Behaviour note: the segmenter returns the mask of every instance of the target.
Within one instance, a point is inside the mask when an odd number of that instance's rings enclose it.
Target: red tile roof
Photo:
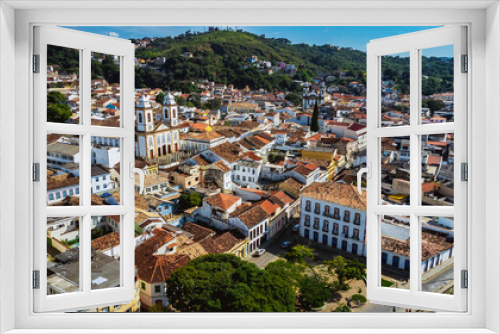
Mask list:
[[[426,183],[422,183],[422,192],[426,193],[430,193],[430,192],[434,191],[435,187],[435,186],[434,182],[424,182]]]
[[[120,245],[120,234],[117,232],[112,232],[95,239],[91,241],[91,245],[92,249],[101,251],[108,250],[117,246]]]
[[[267,214],[271,215],[275,213],[280,207],[277,205],[268,200],[263,200],[257,203]]]
[[[427,158],[427,164],[432,165],[440,165],[441,163],[441,157],[439,156],[435,156],[429,155]]]
[[[204,201],[213,206],[220,207],[223,211],[227,210],[239,201],[241,200],[241,198],[236,196],[227,194],[220,193],[211,196],[205,199],[204,200]]]
[[[281,201],[286,204],[291,204],[295,201],[293,199],[284,192],[282,191],[272,191],[273,196],[277,198]]]
[[[429,145],[438,146],[445,147],[449,144],[447,142],[433,141],[427,141],[427,144]]]
[[[247,210],[239,215],[238,218],[249,228],[251,228],[257,225],[266,219],[270,217],[270,216],[264,209],[259,206],[252,206]]]
[[[315,182],[302,190],[301,195],[307,197],[325,201],[363,211],[366,211],[366,192],[360,195],[354,186],[336,182]]]

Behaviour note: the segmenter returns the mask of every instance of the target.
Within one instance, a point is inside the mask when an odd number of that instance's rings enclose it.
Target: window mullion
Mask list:
[[[411,130],[410,137],[410,206],[411,210],[410,219],[410,290],[412,294],[417,293],[419,289],[418,278],[420,270],[419,257],[421,246],[421,241],[418,237],[419,224],[420,218],[416,215],[415,211],[421,202],[420,195],[420,173],[421,167],[420,163],[421,157],[421,145],[419,136],[415,132],[421,117],[421,110],[420,63],[420,51],[413,47],[410,51],[410,126]]]
[[[81,152],[80,171],[81,173],[80,198],[83,208],[86,213],[82,218],[82,223],[80,227],[81,238],[79,247],[81,260],[80,265],[80,272],[82,277],[81,284],[81,290],[85,293],[91,294],[91,249],[91,214],[90,210],[91,206],[91,135],[90,131],[91,117],[91,96],[90,92],[91,70],[91,57],[89,48],[84,48],[82,52],[80,88],[82,95],[82,104],[80,112],[81,123],[86,132],[81,136],[82,146]]]

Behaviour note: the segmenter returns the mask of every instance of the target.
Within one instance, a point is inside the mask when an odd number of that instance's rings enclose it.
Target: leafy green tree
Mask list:
[[[207,109],[214,110],[220,109],[220,108],[222,105],[221,101],[216,99],[210,99],[203,105],[203,109]]]
[[[310,129],[314,132],[318,132],[319,130],[319,110],[316,102],[314,106],[313,112]]]
[[[274,261],[268,264],[265,269],[269,274],[277,276],[281,279],[285,280],[289,280],[293,287],[297,288],[299,287],[299,283],[302,277],[304,271],[304,267],[291,262],[280,259],[281,260]]]
[[[363,264],[356,259],[352,260],[348,260],[347,272],[346,273],[346,278],[349,279],[361,280],[366,279],[366,265]]]
[[[310,260],[314,257],[314,253],[312,249],[307,247],[303,245],[296,245],[291,248],[284,256],[287,260],[293,263],[304,264],[306,264],[306,261]]]
[[[201,194],[196,192],[191,192],[193,193],[187,194],[185,193],[180,196],[179,200],[179,204],[182,210],[184,210],[197,206],[201,206],[202,202],[202,196]]]
[[[183,267],[175,271],[167,281],[167,296],[173,308],[182,312],[293,312],[295,305],[295,293],[289,280],[283,279],[278,275],[258,268],[255,264],[244,261],[231,254],[211,254],[196,258]]]
[[[347,274],[347,270],[348,264],[345,258],[341,256],[337,256],[332,260],[322,262],[327,266],[327,267],[330,272],[335,272],[339,281],[341,283],[345,282]]]
[[[201,106],[201,97],[197,94],[190,94],[187,101],[192,103],[195,107],[200,108]]]
[[[304,275],[299,281],[299,287],[300,291],[299,296],[299,300],[301,304],[304,309],[309,311],[316,308],[323,306],[324,304],[332,295],[327,282],[325,278],[320,275],[315,273],[308,275]]]
[[[114,60],[113,60],[112,56],[106,55],[101,64],[102,72],[103,77],[104,77],[109,84],[120,83],[120,68],[118,64],[115,64]]]
[[[50,122],[54,122],[63,123],[67,121],[71,116],[72,112],[70,107],[64,104],[58,103],[54,104],[51,104],[47,106],[47,121]]]
[[[428,100],[423,100],[422,103],[422,107],[426,107],[429,108],[431,115],[434,115],[434,112],[442,109],[445,107],[445,103],[443,101],[439,100],[434,100],[430,99]]]
[[[286,100],[294,104],[294,106],[300,106],[302,102],[302,100],[297,93],[291,93],[285,96],[285,100]]]
[[[93,240],[97,238],[102,237],[104,234],[104,230],[101,228],[94,228],[91,232],[91,239]]]
[[[185,106],[186,104],[186,99],[184,97],[180,96],[176,96],[175,99],[176,103],[180,106]]]
[[[276,153],[275,153],[271,151],[268,156],[268,158],[269,162],[274,163],[276,162],[277,158],[277,157]]]
[[[338,307],[333,310],[333,312],[352,312],[352,309],[348,306],[344,304],[340,304]]]
[[[358,261],[357,259],[352,260],[346,259],[341,256],[337,256],[332,260],[322,262],[327,266],[327,267],[330,272],[335,272],[341,284],[350,279],[362,280],[366,278],[366,266]]]
[[[162,92],[161,92],[159,93],[158,93],[155,99],[156,102],[159,103],[163,103],[164,99],[166,95]]]
[[[66,101],[66,97],[61,93],[57,91],[50,91],[47,95],[47,104],[50,105],[50,104],[65,103]]]

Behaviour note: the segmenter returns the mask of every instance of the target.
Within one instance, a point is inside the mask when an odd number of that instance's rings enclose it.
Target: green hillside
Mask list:
[[[199,33],[187,32],[176,37],[157,38],[145,48],[141,47],[136,49],[136,58],[151,59],[158,57],[165,57],[167,63],[153,70],[150,66],[136,68],[136,87],[140,88],[144,87],[181,90],[185,93],[196,91],[196,87],[190,83],[204,78],[217,83],[234,84],[236,88],[243,88],[248,85],[252,89],[264,88],[268,90],[277,89],[281,91],[301,91],[300,85],[294,81],[310,80],[317,75],[329,75],[336,70],[345,70],[347,77],[329,83],[329,85],[347,86],[349,81],[365,82],[366,62],[366,53],[361,51],[324,45],[293,44],[285,38],[269,38],[242,31],[218,31]],[[453,86],[453,59],[445,58],[423,58],[424,74],[428,76],[423,82],[424,93],[429,93],[449,91]],[[384,57],[384,80],[394,80],[401,91],[407,94],[409,89],[409,64],[408,59],[396,57]],[[293,77],[280,71],[269,74],[253,66],[246,59],[255,55],[261,60],[270,61],[274,66],[279,62],[295,65],[297,72]],[[113,82],[113,74],[108,63],[102,62],[109,68],[105,70],[98,69],[99,63],[93,62],[93,76],[102,75]],[[188,58],[181,56],[185,52],[191,52],[194,57]],[[55,59],[61,60],[66,55],[53,54]]]

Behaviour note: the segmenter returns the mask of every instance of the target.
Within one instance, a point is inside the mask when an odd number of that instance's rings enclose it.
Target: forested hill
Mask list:
[[[136,69],[136,87],[167,88],[179,90],[189,93],[196,88],[188,82],[204,79],[218,83],[234,84],[236,88],[243,88],[248,85],[252,89],[264,88],[268,90],[276,89],[300,92],[300,86],[293,81],[307,81],[318,75],[328,76],[337,70],[345,70],[347,78],[335,80],[329,84],[346,86],[349,81],[365,82],[366,62],[366,54],[362,51],[326,45],[293,44],[285,38],[268,38],[243,31],[219,31],[196,33],[187,32],[176,37],[156,38],[147,45],[136,48],[136,57],[144,60],[165,57],[166,63],[160,66],[145,66]],[[424,81],[424,88],[433,92],[443,92],[451,89],[453,82],[453,60],[449,58],[423,58],[424,71],[428,76]],[[385,79],[395,81],[404,93],[407,89],[409,59],[394,57],[385,57],[384,62]],[[248,57],[257,56],[258,60],[269,61],[273,66],[281,62],[295,66],[296,71],[292,77],[288,72],[274,71],[270,75],[261,65],[260,69],[249,62]],[[105,74],[110,71],[99,71],[97,63],[95,67],[95,76],[99,72]],[[187,52],[192,52],[192,57],[182,56]]]
[[[187,32],[176,37],[157,38],[146,47],[136,48],[136,56],[145,60],[161,56],[166,58],[166,62],[162,69],[168,75],[164,77],[142,68],[136,77],[138,86],[163,86],[175,89],[190,90],[185,81],[194,81],[201,78],[225,84],[233,83],[236,88],[243,88],[247,85],[254,90],[258,88],[301,91],[299,85],[294,84],[294,80],[309,80],[317,74],[327,76],[337,70],[344,70],[350,81],[365,82],[366,64],[366,53],[362,51],[328,45],[293,44],[285,38],[268,38],[243,31],[230,31],[221,30],[212,32],[196,33]],[[424,93],[445,92],[453,88],[453,60],[449,58],[431,57],[424,57],[423,61],[424,73],[429,77],[424,79]],[[399,83],[398,87],[404,92],[408,92],[408,80],[409,62],[407,58],[385,57],[386,71],[385,79],[393,80]],[[247,58],[255,55],[260,60],[270,61],[273,65],[282,62],[295,65],[297,72],[293,77],[284,74],[279,71],[269,75],[266,71],[259,71],[255,66],[243,66],[249,64]],[[346,85],[348,81],[338,79],[331,84]],[[191,52],[194,57],[188,58],[181,56],[185,52]]]

